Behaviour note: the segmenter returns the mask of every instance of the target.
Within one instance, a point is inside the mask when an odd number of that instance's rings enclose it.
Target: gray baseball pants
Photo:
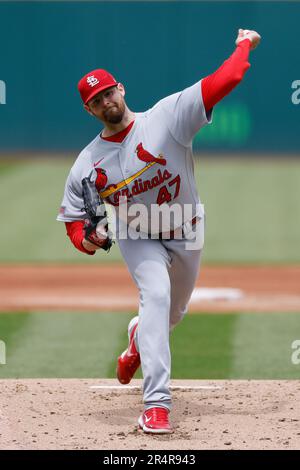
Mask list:
[[[186,239],[176,240],[166,240],[140,239],[135,240],[129,239],[118,239],[119,248],[139,291],[139,322],[137,330],[136,345],[140,353],[143,378],[143,393],[145,409],[157,406],[171,407],[171,396],[169,388],[171,364],[169,341],[170,332],[182,319],[187,311],[189,301],[199,274],[201,254],[203,243],[195,249],[187,249]],[[200,231],[202,229],[204,243],[204,222],[202,218],[198,223]]]

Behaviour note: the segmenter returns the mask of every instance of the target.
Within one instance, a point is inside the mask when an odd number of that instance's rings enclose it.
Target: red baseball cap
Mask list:
[[[81,79],[78,83],[78,89],[80,93],[82,99],[85,104],[97,94],[102,91],[110,87],[118,85],[118,83],[115,79],[110,73],[103,69],[97,69],[90,72],[83,77]]]

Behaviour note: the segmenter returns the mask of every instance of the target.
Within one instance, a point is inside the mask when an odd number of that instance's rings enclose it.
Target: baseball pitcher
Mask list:
[[[193,168],[192,142],[195,135],[203,126],[212,122],[213,107],[241,82],[245,73],[250,66],[249,53],[260,43],[260,36],[256,31],[239,29],[234,52],[215,72],[183,90],[161,100],[150,109],[141,113],[130,111],[125,100],[125,87],[103,68],[91,71],[80,80],[78,86],[85,110],[103,123],[103,130],[80,153],[68,176],[61,208],[57,220],[65,222],[68,236],[76,248],[88,255],[94,255],[99,248],[109,251],[112,242],[107,220],[104,202],[114,208],[118,224],[116,236],[122,255],[139,292],[139,312],[128,324],[129,347],[117,359],[117,377],[122,384],[128,384],[141,364],[142,369],[144,410],[138,420],[139,427],[146,433],[172,433],[172,428],[169,419],[171,400],[169,386],[171,361],[169,343],[170,331],[180,322],[187,311],[188,304],[198,276],[204,239],[204,210],[199,198],[195,182]],[[173,209],[174,217],[157,218],[157,209]],[[136,206],[143,213],[134,229],[131,225]]]

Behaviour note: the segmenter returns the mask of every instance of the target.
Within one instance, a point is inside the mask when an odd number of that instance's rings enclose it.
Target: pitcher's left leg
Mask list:
[[[171,257],[171,264],[169,269],[169,273],[171,286],[170,326],[170,331],[182,320],[188,309],[188,305],[194,288],[199,275],[202,250],[187,250],[185,240],[170,240],[165,244]]]

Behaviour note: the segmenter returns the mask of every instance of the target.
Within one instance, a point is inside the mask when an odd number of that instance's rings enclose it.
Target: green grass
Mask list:
[[[66,378],[77,377],[105,377],[118,350],[120,341],[129,321],[129,316],[125,314],[103,313],[55,313],[40,312],[30,313],[0,314],[0,338],[6,343],[6,365],[0,365],[0,377],[32,378],[37,377],[62,377]]]
[[[185,379],[299,379],[300,365],[292,365],[291,358],[293,351],[291,344],[296,339],[300,339],[299,313],[259,313],[257,314],[214,314],[188,315],[174,331],[171,337],[172,365],[172,378]],[[116,357],[127,347],[127,324],[133,314],[115,313],[61,313],[40,312],[36,313],[0,314],[0,339],[6,342],[7,358],[6,365],[0,365],[0,378],[72,377],[87,378],[115,377]],[[137,377],[141,377],[140,371]]]
[[[215,378],[224,379],[230,376],[231,366],[233,359],[232,339],[234,334],[237,315],[218,315],[202,314],[200,315],[188,315],[174,331],[171,337],[172,363],[172,376],[185,379],[194,378]]]
[[[300,161],[264,160],[255,159],[243,161],[206,161],[196,166],[196,174],[199,191],[205,205],[207,215],[206,220],[206,240],[204,262],[215,263],[296,263],[300,261],[300,251],[298,247],[300,236],[300,208],[299,199],[300,177]]]
[[[200,157],[199,162],[195,166],[195,172],[200,195],[205,205],[207,216],[206,240],[204,258],[204,263],[300,263],[300,213],[299,194],[300,180],[300,161],[266,160],[214,160],[204,159]],[[66,236],[64,224],[55,221],[62,197],[65,180],[73,160],[49,160],[22,161],[0,164],[0,191],[1,209],[0,262],[50,262],[93,263],[117,261],[121,259],[118,247],[114,246],[110,253],[99,252],[94,256],[88,256],[75,250]]]

